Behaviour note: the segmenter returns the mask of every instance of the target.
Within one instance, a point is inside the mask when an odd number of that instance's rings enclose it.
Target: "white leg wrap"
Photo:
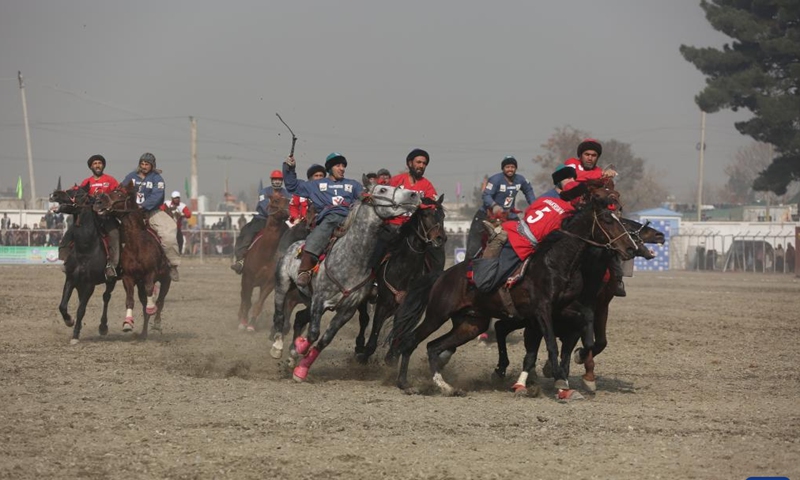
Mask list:
[[[148,296],[147,299],[147,308],[150,309],[154,308],[155,307],[155,303],[154,296]]]
[[[516,383],[524,386],[526,384],[529,373],[524,371],[522,372],[521,372]]]
[[[133,309],[126,309],[126,317],[133,317]]]
[[[452,393],[453,389],[448,383],[444,381],[442,376],[440,373],[436,373],[433,378],[434,383],[438,386],[443,393],[448,394]]]

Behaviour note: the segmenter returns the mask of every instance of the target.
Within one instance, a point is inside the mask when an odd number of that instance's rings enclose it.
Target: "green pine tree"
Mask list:
[[[800,0],[702,0],[701,5],[710,24],[717,30],[732,38],[732,43],[724,45],[722,49],[704,48],[682,45],[680,51],[683,57],[707,76],[707,85],[694,99],[704,112],[712,113],[727,108],[736,111],[741,108],[754,113],[751,119],[734,124],[738,131],[759,141],[774,145],[776,156],[770,165],[758,175],[753,184],[754,189],[784,195],[790,182],[800,180]]]

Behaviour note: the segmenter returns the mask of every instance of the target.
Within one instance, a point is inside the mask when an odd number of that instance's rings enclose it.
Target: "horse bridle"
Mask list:
[[[615,220],[623,227],[624,233],[612,238],[612,236],[603,228],[598,219],[598,213],[595,209],[593,212],[593,221],[591,233],[591,237],[595,235],[595,226],[603,233],[608,241],[607,243],[603,243],[597,242],[589,238],[585,238],[581,236],[565,230],[558,230],[561,232],[571,237],[579,239],[588,244],[609,250],[615,250],[621,253],[625,253],[613,245],[618,240],[626,235],[630,236],[630,234],[616,215],[612,213],[610,213]]]
[[[420,240],[427,245],[434,244],[434,240],[431,237],[431,232],[437,231],[442,229],[438,221],[433,225],[429,228],[426,229],[422,222],[423,221],[418,221],[415,229],[414,230],[415,233]],[[409,248],[417,253],[422,253],[414,250],[410,243],[410,238],[407,237],[407,240]]]
[[[406,190],[395,187],[391,198],[386,196],[374,194],[370,193],[369,195],[364,198],[363,202],[370,204],[373,208],[378,207],[395,207],[416,206],[418,203],[410,202],[406,203],[402,202],[397,202],[395,199],[397,192],[401,190]],[[375,199],[381,199],[390,202],[386,204],[381,204],[375,203]]]

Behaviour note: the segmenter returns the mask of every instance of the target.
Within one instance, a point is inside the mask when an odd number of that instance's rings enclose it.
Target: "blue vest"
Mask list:
[[[158,209],[165,199],[165,183],[161,175],[153,170],[144,179],[140,178],[136,171],[129,173],[120,184],[129,189],[132,182],[137,190],[137,203],[144,210],[148,212]]]
[[[286,189],[291,193],[296,194],[307,199],[312,202],[317,212],[316,221],[318,223],[331,212],[345,216],[349,214],[349,209],[361,196],[363,189],[362,184],[354,180],[344,179],[337,181],[330,178],[326,178],[310,181],[298,180],[294,167],[283,163],[283,174]]]

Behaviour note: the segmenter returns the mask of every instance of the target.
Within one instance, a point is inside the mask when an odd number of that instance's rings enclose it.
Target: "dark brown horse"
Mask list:
[[[161,332],[161,316],[164,306],[164,300],[170,289],[171,281],[169,265],[157,234],[147,227],[145,213],[136,203],[136,190],[132,189],[128,191],[123,185],[109,194],[100,195],[95,201],[94,210],[103,215],[113,215],[120,219],[122,225],[121,232],[121,241],[124,245],[120,253],[121,276],[126,294],[126,317],[123,323],[123,331],[128,332],[132,331],[134,326],[133,310],[134,306],[134,288],[138,289],[139,300],[142,304],[144,321],[140,339],[147,339],[150,316],[155,315],[153,329]],[[157,299],[154,300],[154,290],[156,281],[160,283]]]
[[[74,188],[68,191],[56,190],[50,195],[50,202],[60,203],[59,212],[73,214],[75,219],[71,228],[73,243],[72,251],[65,261],[65,280],[59,310],[66,325],[73,328],[73,335],[70,343],[74,345],[78,343],[86,308],[97,284],[105,284],[105,291],[103,295],[103,310],[99,330],[100,335],[106,335],[108,331],[107,320],[108,305],[117,280],[105,278],[106,253],[101,234],[101,221],[93,210],[88,186],[84,188]],[[79,303],[75,320],[68,314],[68,306],[72,293],[77,288]]]
[[[278,247],[281,237],[289,228],[285,221],[289,218],[288,209],[289,200],[277,190],[270,198],[267,221],[265,226],[256,236],[245,255],[241,281],[240,306],[238,315],[239,321],[239,329],[255,333],[255,323],[262,311],[267,296],[275,289],[275,272],[278,255]],[[251,310],[253,289],[259,287],[259,296]]]
[[[568,355],[583,332],[583,327],[588,323],[594,326],[594,343],[591,349],[585,348],[576,351],[575,362],[584,364],[586,372],[582,379],[585,388],[593,393],[596,389],[593,357],[603,351],[607,344],[606,330],[608,317],[608,306],[614,296],[616,277],[613,269],[607,269],[608,261],[607,252],[588,249],[582,271],[575,273],[584,277],[574,282],[584,284],[584,293],[589,296],[594,295],[593,310],[588,312],[581,302],[576,301],[559,312],[554,312],[556,324],[561,327],[556,333],[562,340],[562,361],[569,361]],[[665,238],[663,233],[653,228],[623,217],[622,222],[638,246],[636,255],[648,259],[654,257],[645,243],[664,243]],[[503,318],[495,324],[499,361],[494,373],[501,378],[505,378],[508,364],[506,337],[510,332],[526,327],[523,319]],[[525,394],[526,385],[518,383],[513,386],[514,392]],[[544,364],[545,376],[553,376],[549,363]],[[592,322],[587,322],[583,315],[592,315]],[[536,333],[534,340],[541,337],[541,333]],[[568,370],[568,363],[563,367]]]
[[[574,300],[580,295],[582,289],[571,286],[574,272],[578,270],[583,253],[589,245],[598,245],[615,251],[625,259],[632,258],[637,246],[613,211],[608,209],[609,204],[618,202],[618,193],[606,189],[600,189],[593,192],[588,203],[563,225],[561,230],[550,235],[540,244],[521,280],[508,291],[517,316],[525,320],[526,330],[538,330],[544,333],[549,359],[553,369],[557,389],[568,388],[566,376],[558,360],[558,349],[554,330],[553,313]],[[443,393],[450,394],[455,390],[441,377],[440,369],[457,347],[473,339],[488,328],[490,319],[508,317],[507,304],[498,290],[488,293],[482,293],[470,285],[467,279],[468,262],[462,262],[449,269],[428,288],[430,277],[418,284],[408,297],[395,317],[392,336],[402,357],[397,383],[400,388],[408,388],[407,373],[410,356],[418,344],[442,326],[451,317],[454,325],[450,332],[428,343],[428,359],[434,381]],[[427,311],[424,321],[412,330],[422,312],[427,306]],[[526,352],[532,349],[526,338]],[[525,370],[531,357],[526,355]],[[586,338],[590,348],[593,339]]]

